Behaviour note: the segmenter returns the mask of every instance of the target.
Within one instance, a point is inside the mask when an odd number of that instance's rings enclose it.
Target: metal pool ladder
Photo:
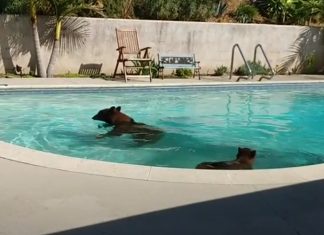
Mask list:
[[[245,58],[243,53],[239,45],[240,44],[235,44],[232,49],[231,65],[230,70],[230,75],[229,79],[233,78],[232,77],[233,71],[234,57],[235,49],[237,48],[239,51],[244,62],[246,67],[248,70],[249,75],[247,76],[239,76],[237,80],[235,81],[239,81],[241,79],[248,79],[253,78],[253,74],[251,69]]]
[[[259,47],[265,59],[270,70],[270,76],[266,76],[264,75],[259,78],[259,82],[260,81],[264,78],[269,80],[273,78],[275,74],[273,69],[272,68],[272,67],[261,44],[257,44],[255,47],[254,54],[253,64],[257,63],[256,62],[256,58],[258,49]],[[255,75],[253,70],[252,72],[252,79],[253,79]]]
[[[249,64],[246,60],[242,51],[239,45],[240,44],[235,43],[232,49],[231,65],[230,70],[230,75],[229,79],[231,79],[233,74],[233,68],[235,51],[236,47],[238,49],[240,53],[246,67],[248,71],[248,76],[239,76],[237,80],[235,81],[239,81],[241,79],[253,79],[255,75],[253,68],[252,70]],[[263,48],[261,44],[257,44],[255,47],[254,52],[253,64],[257,63],[256,62],[257,52],[260,47],[260,49],[269,67],[271,75],[269,76],[262,75],[259,79],[260,82],[263,78],[267,79],[271,79],[273,78],[275,74]]]

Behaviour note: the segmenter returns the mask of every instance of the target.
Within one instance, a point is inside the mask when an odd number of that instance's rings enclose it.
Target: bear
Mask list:
[[[238,147],[238,152],[236,156],[236,159],[232,161],[210,162],[203,162],[197,165],[195,169],[214,169],[233,170],[244,170],[253,169],[253,165],[255,161],[256,154],[256,150],[254,150],[247,148],[242,148]]]
[[[97,138],[102,138],[107,136],[112,137],[116,136],[120,136],[124,134],[131,134],[136,143],[142,144],[147,143],[153,143],[159,140],[164,134],[163,130],[141,123],[136,122],[134,119],[125,114],[121,112],[121,107],[119,106],[117,107],[113,106],[106,109],[100,110],[97,114],[92,117],[93,120],[97,120],[105,122],[107,126],[113,126],[113,129],[105,134],[97,136]]]

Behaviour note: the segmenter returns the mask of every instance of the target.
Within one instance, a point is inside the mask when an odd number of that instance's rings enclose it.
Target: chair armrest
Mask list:
[[[146,47],[144,48],[143,48],[139,50],[140,52],[146,50],[151,49],[151,47]]]
[[[149,54],[149,49],[151,49],[151,47],[147,47],[140,49],[138,53],[139,57],[146,58],[150,57],[148,56]],[[141,53],[142,55],[142,51],[144,51],[144,53],[143,57],[142,57]]]
[[[125,48],[127,47],[124,46],[122,46],[116,49],[117,51],[121,51]]]

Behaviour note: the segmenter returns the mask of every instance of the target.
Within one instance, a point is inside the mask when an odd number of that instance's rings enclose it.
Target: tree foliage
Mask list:
[[[304,25],[310,23],[314,17],[318,17],[323,16],[324,11],[321,12],[321,7],[323,10],[324,0],[256,0],[253,5],[257,6],[260,12],[263,16],[267,18],[274,23],[279,24],[297,24]]]
[[[202,21],[208,21],[225,16],[231,22],[235,21],[240,22],[248,22],[253,21],[249,15],[255,15],[256,11],[250,6],[255,6],[263,18],[265,23],[307,25],[313,22],[323,21],[324,15],[324,0],[246,0],[244,6],[238,4],[234,10],[227,7],[235,0],[75,0],[75,6],[86,4],[96,5],[102,7],[102,14],[110,18],[133,18],[142,19],[165,20]],[[0,13],[17,14],[28,14],[28,0],[0,0]],[[97,17],[99,13],[89,9],[78,9],[75,14],[79,16]],[[40,9],[38,6],[38,13],[50,15],[56,14],[48,8],[42,6]],[[66,4],[71,1],[66,1],[54,0],[57,2],[62,5]],[[53,0],[41,0],[49,5]]]
[[[201,21],[205,21],[216,15],[219,1],[211,0],[134,0],[134,12],[136,17],[141,18],[147,19],[168,20]]]
[[[27,14],[28,12],[28,0],[1,0],[0,3],[0,13],[17,14]]]

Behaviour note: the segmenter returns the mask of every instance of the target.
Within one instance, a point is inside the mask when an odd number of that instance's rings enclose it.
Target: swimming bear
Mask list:
[[[203,162],[197,165],[195,169],[216,169],[233,170],[237,170],[252,169],[255,159],[256,155],[256,151],[248,148],[242,148],[238,147],[238,152],[236,156],[236,159],[232,161],[212,162]]]
[[[102,138],[108,136],[112,137],[115,136],[120,136],[124,134],[131,134],[134,140],[138,143],[152,143],[158,141],[164,134],[163,130],[141,123],[136,122],[134,119],[125,114],[121,112],[121,107],[119,106],[117,107],[113,106],[106,109],[100,110],[97,114],[92,117],[93,120],[97,120],[102,121],[109,125],[114,127],[112,130],[105,134],[97,136],[97,138]]]

